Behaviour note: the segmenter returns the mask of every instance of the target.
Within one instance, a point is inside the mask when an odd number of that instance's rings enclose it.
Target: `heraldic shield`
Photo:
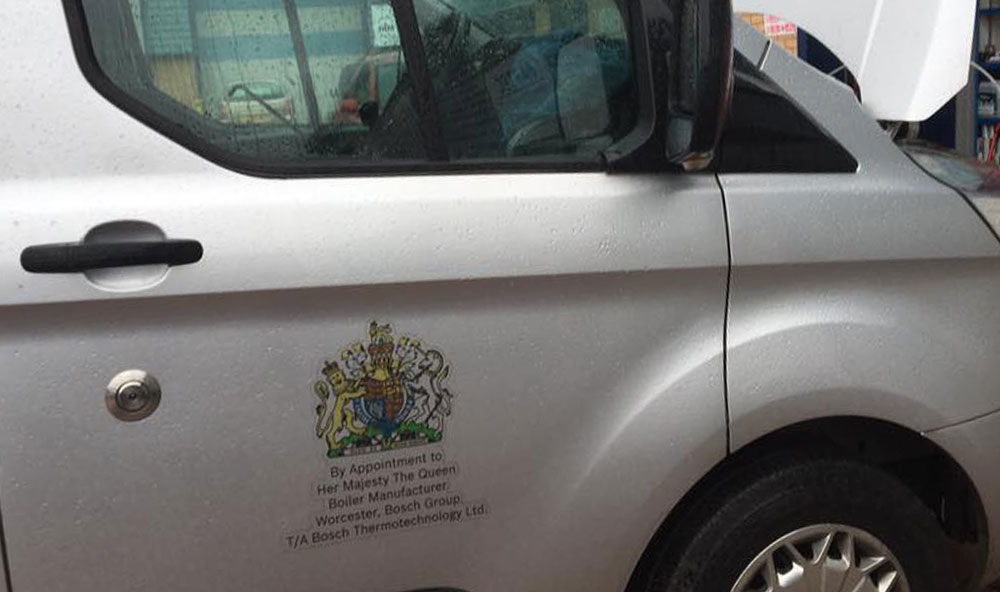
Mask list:
[[[391,326],[372,321],[369,328],[369,343],[356,342],[343,349],[337,361],[327,360],[322,369],[322,378],[314,383],[314,393],[319,400],[317,407],[316,436],[325,441],[328,457],[333,458],[417,446],[440,441],[443,437],[445,418],[450,415],[452,394],[444,385],[449,373],[449,368],[442,353],[436,349],[424,347],[418,339],[406,336],[395,338]]]

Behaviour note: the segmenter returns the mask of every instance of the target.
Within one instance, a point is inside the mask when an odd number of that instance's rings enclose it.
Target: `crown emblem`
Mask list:
[[[450,371],[443,355],[438,349],[424,347],[419,340],[409,336],[394,338],[392,326],[372,321],[369,326],[368,343],[355,342],[340,350],[339,361],[326,360],[321,369],[322,378],[314,383],[313,390],[318,400],[315,435],[324,441],[330,458],[416,446],[440,441],[443,437],[445,418],[450,416],[452,393],[443,385]]]

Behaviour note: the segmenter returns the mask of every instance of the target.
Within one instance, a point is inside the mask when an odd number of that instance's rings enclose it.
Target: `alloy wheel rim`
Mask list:
[[[909,586],[901,565],[886,545],[873,535],[860,529],[838,524],[821,524],[802,528],[781,536],[756,556],[745,569],[732,587],[730,592],[910,592]]]

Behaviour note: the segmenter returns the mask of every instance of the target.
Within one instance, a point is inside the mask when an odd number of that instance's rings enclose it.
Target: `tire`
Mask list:
[[[930,509],[905,485],[881,469],[850,459],[777,456],[758,461],[717,483],[697,498],[674,528],[647,553],[645,572],[629,589],[646,592],[738,592],[762,590],[818,591],[843,589],[838,586],[803,585],[803,578],[818,576],[817,572],[827,568],[826,577],[868,579],[885,583],[894,577],[898,582],[888,589],[897,592],[946,592],[954,590],[956,580],[947,539]],[[845,568],[852,544],[857,558],[883,556],[887,559],[868,576],[861,567]],[[867,584],[860,588],[849,585],[842,590],[883,590]],[[769,574],[766,566],[769,558],[775,568]],[[784,569],[782,586],[774,585]],[[831,570],[854,569],[849,574]]]

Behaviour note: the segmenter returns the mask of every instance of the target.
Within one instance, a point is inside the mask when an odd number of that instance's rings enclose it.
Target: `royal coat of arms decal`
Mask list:
[[[318,399],[316,436],[325,441],[328,457],[333,458],[416,446],[442,441],[445,418],[450,415],[452,394],[443,384],[450,371],[442,352],[425,346],[418,340],[404,335],[395,340],[390,324],[381,325],[374,321],[369,326],[369,343],[355,342],[341,351],[339,361],[325,361],[322,370],[322,378],[314,383],[313,390]]]

